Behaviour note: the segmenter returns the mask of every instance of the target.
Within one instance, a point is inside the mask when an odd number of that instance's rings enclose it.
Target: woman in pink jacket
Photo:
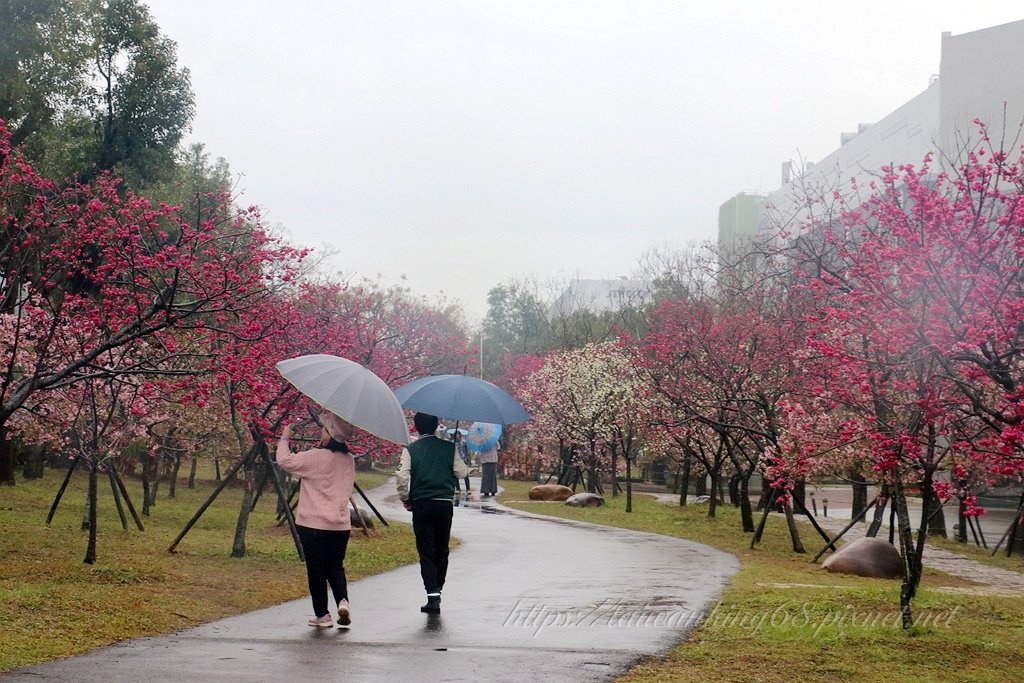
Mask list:
[[[307,623],[315,627],[330,627],[334,624],[328,608],[327,585],[331,588],[338,610],[338,625],[348,626],[351,622],[344,562],[351,526],[348,504],[352,492],[355,470],[354,461],[345,443],[354,431],[354,427],[332,413],[325,412],[319,417],[323,428],[319,447],[296,453],[289,451],[288,440],[292,434],[291,426],[285,426],[277,448],[277,462],[281,468],[301,479],[301,488],[295,518],[305,558],[309,590],[316,616]]]

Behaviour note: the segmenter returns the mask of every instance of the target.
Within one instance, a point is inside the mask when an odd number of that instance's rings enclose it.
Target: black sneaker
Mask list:
[[[441,599],[440,595],[427,595],[427,603],[420,607],[421,612],[435,614],[440,613],[440,605]]]

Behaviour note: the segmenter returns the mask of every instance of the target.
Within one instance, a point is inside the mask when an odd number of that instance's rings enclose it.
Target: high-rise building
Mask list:
[[[718,228],[718,244],[720,252],[733,252],[744,249],[751,241],[757,229],[759,208],[763,199],[761,195],[743,192],[736,195],[721,205],[719,209]]]
[[[773,233],[779,228],[805,225],[812,211],[827,212],[833,190],[848,191],[852,179],[862,187],[885,166],[905,164],[921,165],[927,153],[933,155],[933,168],[956,163],[966,146],[975,147],[980,140],[975,118],[988,124],[992,144],[1011,148],[1024,142],[1024,136],[1018,139],[1024,117],[1024,24],[1022,20],[955,36],[943,32],[939,72],[925,90],[882,119],[872,124],[861,123],[855,132],[841,133],[839,147],[817,163],[795,170],[788,163],[783,165],[782,186],[764,198],[758,213],[758,230]]]

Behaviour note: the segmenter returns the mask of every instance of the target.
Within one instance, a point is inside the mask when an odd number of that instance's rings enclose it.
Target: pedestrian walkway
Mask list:
[[[738,569],[738,560],[729,554],[685,540],[517,513],[495,504],[488,498],[455,509],[453,532],[462,542],[453,554],[440,616],[422,614],[418,609],[425,599],[417,565],[350,583],[352,628],[312,629],[305,624],[312,613],[308,598],[233,617],[167,636],[132,640],[73,658],[0,674],[0,680],[91,681],[246,681],[324,681],[369,682],[431,680],[458,681],[490,680],[564,682],[608,680],[627,671],[642,656],[663,654],[685,638]],[[388,485],[369,492],[370,499],[390,520],[411,520]],[[295,564],[296,584],[306,581],[300,564]]]

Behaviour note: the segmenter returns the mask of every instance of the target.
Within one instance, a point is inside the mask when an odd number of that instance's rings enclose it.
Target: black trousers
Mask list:
[[[448,566],[449,542],[453,513],[453,502],[449,500],[428,500],[414,500],[412,506],[413,526],[420,563],[421,575],[427,593],[439,593],[444,585]]]
[[[351,530],[323,530],[297,526],[298,533],[305,557],[309,592],[311,597],[315,615],[319,617],[329,614],[327,589],[329,585],[336,603],[348,599],[344,561]]]

